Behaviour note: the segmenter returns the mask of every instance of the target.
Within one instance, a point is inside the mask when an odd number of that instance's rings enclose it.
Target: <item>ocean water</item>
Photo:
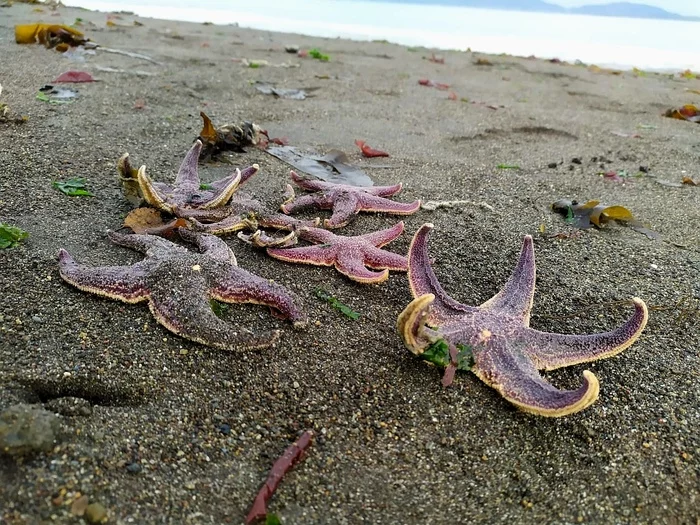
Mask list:
[[[385,40],[406,45],[487,52],[581,61],[602,66],[674,71],[687,69],[700,70],[700,22],[583,16],[560,14],[516,12],[457,7],[414,5],[346,0],[183,0],[178,1],[150,0],[113,2],[96,0],[67,0],[66,4],[107,11],[114,10],[132,11],[142,16],[196,22],[210,21],[219,24],[237,23],[244,27],[325,37],[337,37],[361,40]]]

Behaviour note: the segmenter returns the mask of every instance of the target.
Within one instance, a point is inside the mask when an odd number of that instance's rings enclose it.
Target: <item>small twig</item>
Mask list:
[[[100,46],[98,49],[105,52],[116,54],[124,55],[133,58],[145,60],[153,63],[158,65],[162,65],[161,63],[145,55],[127,51],[112,48],[108,48]]]
[[[251,525],[266,517],[267,513],[267,504],[273,495],[285,474],[299,461],[301,460],[305,452],[310,446],[312,442],[313,434],[312,430],[306,430],[297,441],[287,448],[283,454],[274,464],[265,482],[259,491],[247,516],[245,521],[246,525]]]

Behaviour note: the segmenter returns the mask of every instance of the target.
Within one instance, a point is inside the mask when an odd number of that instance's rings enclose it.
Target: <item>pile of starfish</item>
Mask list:
[[[329,231],[347,225],[360,211],[409,216],[420,209],[420,201],[402,203],[389,199],[401,191],[403,185],[360,187],[308,179],[291,172],[292,182],[309,193],[297,197],[290,184],[280,213],[267,209],[261,202],[237,189],[260,170],[255,164],[208,185],[201,184],[197,167],[202,145],[198,139],[186,155],[172,185],[151,180],[144,166],[134,171],[125,155],[118,164],[123,187],[132,202],[143,201],[152,207],[180,219],[174,229],[182,241],[193,246],[193,250],[154,234],[109,233],[112,242],[145,253],[145,259],[130,266],[93,267],[77,263],[64,249],[58,253],[60,276],[76,288],[128,303],[147,302],[156,320],[171,332],[201,344],[224,349],[264,348],[278,341],[279,331],[255,335],[232,327],[213,312],[212,301],[266,304],[275,316],[291,321],[295,327],[303,327],[308,320],[298,297],[283,286],[240,268],[230,247],[216,235],[237,232],[240,239],[265,250],[272,257],[289,262],[335,267],[338,271],[357,283],[374,284],[387,280],[390,270],[407,272],[413,300],[398,317],[398,331],[409,351],[445,368],[443,385],[450,385],[457,369],[470,370],[521,410],[545,416],[564,416],[584,409],[598,398],[599,382],[591,372],[584,370],[582,386],[575,390],[559,390],[544,380],[538,372],[614,356],[630,346],[640,335],[649,315],[642,299],[633,298],[635,312],[625,324],[610,332],[588,335],[565,335],[541,332],[528,328],[536,278],[532,238],[526,235],[519,262],[502,291],[479,307],[466,306],[449,297],[440,285],[432,269],[426,244],[432,224],[424,224],[415,234],[407,257],[381,249],[404,232],[403,221],[383,230],[348,238]],[[307,206],[333,210],[320,229],[320,219],[305,222],[289,215]],[[283,237],[273,237],[260,228],[287,231]],[[293,247],[301,239],[310,245]]]

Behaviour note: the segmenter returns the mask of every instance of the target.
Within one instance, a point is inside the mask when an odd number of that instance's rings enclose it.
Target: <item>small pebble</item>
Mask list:
[[[222,424],[219,426],[219,430],[222,434],[227,435],[228,435],[231,433],[231,429],[230,425],[226,424]]]
[[[136,462],[128,464],[126,468],[128,472],[135,474],[141,472],[142,468],[141,464]]]
[[[99,503],[92,503],[85,509],[84,517],[87,523],[94,524],[98,524],[103,522],[107,516],[107,512],[104,506]]]

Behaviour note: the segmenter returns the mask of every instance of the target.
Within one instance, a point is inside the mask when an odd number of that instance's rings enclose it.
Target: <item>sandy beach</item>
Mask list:
[[[667,109],[700,102],[700,79],[607,70],[541,60],[452,51],[437,53],[445,63],[432,62],[433,50],[391,44],[314,38],[224,26],[141,19],[124,13],[108,27],[106,14],[69,8],[35,13],[31,4],[0,8],[0,101],[28,121],[0,123],[0,220],[29,232],[27,240],[0,252],[0,413],[15,405],[57,413],[56,439],[50,451],[0,457],[0,523],[79,523],[75,501],[84,496],[102,508],[107,523],[241,523],[274,461],[307,428],[316,434],[306,458],[285,477],[268,507],[286,524],[627,523],[698,524],[700,516],[700,187],[680,183],[686,176],[699,183],[700,125],[662,116]],[[179,338],[159,325],[144,304],[129,305],[79,291],[60,279],[56,258],[60,247],[90,265],[128,265],[143,256],[110,242],[106,233],[120,228],[132,206],[121,194],[115,163],[125,152],[156,181],[172,182],[180,162],[201,129],[200,110],[218,125],[249,120],[300,148],[321,153],[341,149],[379,185],[404,183],[397,201],[467,201],[457,206],[403,216],[361,213],[337,234],[358,235],[405,222],[405,233],[386,248],[406,255],[412,236],[424,222],[436,225],[429,244],[434,269],[447,293],[468,305],[482,304],[504,285],[517,261],[523,235],[534,236],[538,272],[531,327],[548,332],[583,334],[611,330],[632,315],[631,297],[643,298],[651,314],[640,340],[614,358],[542,373],[558,389],[578,388],[584,369],[595,373],[601,384],[600,400],[580,413],[556,419],[522,413],[472,374],[459,371],[452,386],[441,387],[441,372],[409,354],[396,330],[397,316],[412,299],[405,273],[395,272],[378,286],[354,283],[332,268],[291,264],[273,259],[228,234],[225,238],[241,267],[286,286],[301,298],[311,323],[301,332],[255,305],[232,305],[223,316],[233,325],[256,331],[279,328],[282,338],[273,348],[229,353]],[[282,201],[291,168],[256,146],[199,167],[206,183],[256,162],[261,168],[244,189],[275,209]],[[13,26],[30,22],[71,23],[81,17],[83,32],[100,46],[147,55],[151,61],[98,50],[78,63],[40,45],[16,45]],[[652,239],[622,224],[577,231],[550,207],[559,198],[624,206],[660,238]],[[53,104],[37,99],[38,90],[69,69],[90,72],[99,82],[65,85],[79,94],[71,104]],[[258,92],[255,81],[309,91],[307,100],[288,100]],[[52,187],[52,181],[83,177],[94,197],[69,197]],[[353,321],[316,296],[323,288],[362,316]],[[331,58],[326,62],[285,53],[287,45],[319,49]],[[391,154],[387,159],[364,159],[354,143],[358,138]],[[421,78],[451,85],[447,91],[418,84]],[[308,210],[299,218],[330,217],[327,211]],[[268,62],[260,67],[246,67],[242,59]],[[614,169],[620,178],[601,176]]]

